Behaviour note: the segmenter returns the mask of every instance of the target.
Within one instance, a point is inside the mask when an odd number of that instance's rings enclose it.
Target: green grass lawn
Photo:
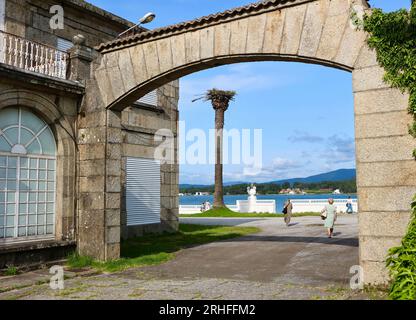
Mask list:
[[[240,213],[232,211],[227,208],[223,208],[219,209],[213,209],[203,213],[194,214],[186,215],[179,215],[183,218],[189,217],[196,218],[210,218],[208,217],[216,218],[214,217],[221,218],[219,217],[226,218],[281,218],[285,216],[282,214],[270,214],[266,213],[262,214],[256,214]],[[296,214],[293,214],[292,217],[315,216],[320,216],[320,213],[300,213]]]
[[[77,269],[91,267],[104,272],[115,272],[124,270],[130,268],[151,265],[157,265],[169,261],[175,257],[175,253],[185,248],[223,240],[235,238],[250,234],[260,232],[260,229],[253,227],[233,227],[211,226],[189,225],[180,225],[180,231],[174,234],[150,235],[125,241],[121,243],[121,259],[107,262],[98,262],[89,257],[81,256],[75,254],[70,256],[67,263],[70,269]]]

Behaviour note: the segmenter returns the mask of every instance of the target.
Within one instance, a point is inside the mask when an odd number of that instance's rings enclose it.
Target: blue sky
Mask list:
[[[196,73],[181,79],[180,117],[186,124],[187,129],[202,129],[206,132],[214,126],[214,112],[210,104],[202,102],[191,103],[195,96],[213,87],[236,90],[238,95],[226,115],[226,129],[263,129],[263,169],[257,176],[243,176],[243,165],[225,165],[224,170],[224,180],[230,181],[264,182],[286,178],[307,176],[341,168],[355,168],[354,121],[351,73],[320,66],[297,63],[271,62],[258,62],[225,66]],[[120,0],[116,2],[112,0],[91,0],[90,2],[107,10],[132,21],[136,21],[145,13],[151,11],[157,14],[157,19],[146,27],[155,28],[195,18],[253,2],[249,0],[159,0],[137,1]],[[214,169],[212,165],[191,165],[183,164],[180,169],[180,183],[213,184],[214,176]],[[371,5],[388,11],[410,7],[410,0],[370,0]]]

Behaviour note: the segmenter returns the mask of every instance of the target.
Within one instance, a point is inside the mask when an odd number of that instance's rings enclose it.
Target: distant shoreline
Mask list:
[[[282,212],[286,200],[290,199],[294,201],[299,201],[318,200],[326,202],[329,198],[333,198],[337,200],[346,201],[350,196],[353,201],[358,201],[358,197],[353,194],[343,194],[339,195],[327,194],[308,194],[304,195],[300,194],[299,195],[275,194],[271,194],[261,195],[257,195],[257,200],[275,200],[276,204],[276,212]],[[201,206],[202,203],[207,202],[213,203],[214,199],[214,195],[204,195],[198,196],[194,195],[180,196],[179,199],[179,206]],[[224,200],[225,204],[231,206],[235,206],[238,200],[248,200],[248,194],[242,194],[240,195],[225,195]]]
[[[298,196],[317,195],[333,195],[335,194],[326,193],[322,193],[316,192],[316,193],[296,194],[257,194],[257,196]],[[343,193],[339,194],[336,194],[336,196],[343,196],[341,195],[350,196],[357,196],[357,193]],[[181,196],[198,196],[200,197],[213,196],[213,194],[205,195],[185,194]],[[246,194],[224,194],[224,196],[249,196]]]

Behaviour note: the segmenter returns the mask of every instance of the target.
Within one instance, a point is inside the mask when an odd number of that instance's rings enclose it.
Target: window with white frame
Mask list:
[[[0,0],[0,31],[5,31],[5,1],[7,0]]]
[[[14,108],[7,108],[0,111],[0,242],[6,242],[36,238],[46,238],[53,237],[55,230],[55,196],[56,188],[55,184],[56,170],[56,146],[54,136],[49,126],[41,119],[26,108],[18,107]]]

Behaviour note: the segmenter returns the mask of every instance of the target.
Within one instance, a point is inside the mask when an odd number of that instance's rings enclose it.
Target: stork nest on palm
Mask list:
[[[209,90],[204,94],[197,98],[192,101],[193,102],[200,100],[209,101],[219,101],[229,103],[227,102],[234,101],[236,95],[236,91],[230,91],[215,89],[216,88]]]

